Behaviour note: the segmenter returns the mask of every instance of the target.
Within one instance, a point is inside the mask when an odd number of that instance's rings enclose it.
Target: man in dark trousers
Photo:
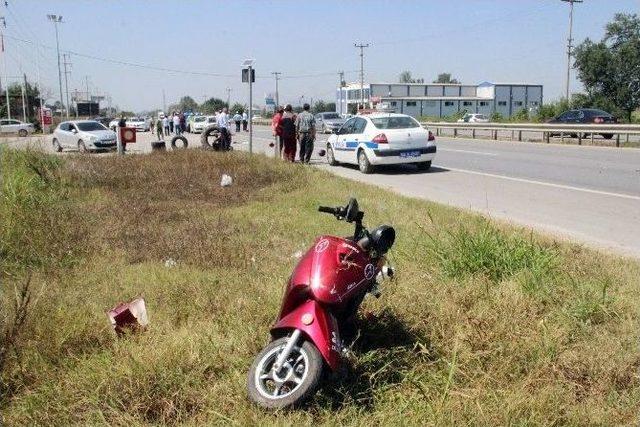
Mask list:
[[[303,106],[303,111],[296,117],[296,133],[300,146],[299,158],[301,163],[309,164],[313,150],[316,133],[316,125],[314,116],[310,112],[310,105],[306,103]]]

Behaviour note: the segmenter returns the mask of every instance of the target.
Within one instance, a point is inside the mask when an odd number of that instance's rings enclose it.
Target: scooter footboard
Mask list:
[[[318,349],[325,361],[332,370],[336,369],[339,363],[341,352],[341,342],[337,322],[335,318],[324,310],[316,301],[310,300],[301,305],[281,319],[272,327],[271,332],[273,337],[280,336],[282,331],[294,329],[298,329],[306,335]]]

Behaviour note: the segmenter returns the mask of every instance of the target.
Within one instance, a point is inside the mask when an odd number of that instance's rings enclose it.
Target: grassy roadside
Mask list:
[[[0,404],[3,424],[279,424],[446,424],[569,424],[635,424],[640,403],[638,306],[640,302],[640,264],[566,244],[436,204],[409,199],[372,187],[335,177],[323,171],[278,163],[260,156],[184,151],[159,155],[99,158],[84,156],[57,158],[35,152],[3,150],[0,210],[0,253],[2,261],[2,346]],[[365,302],[366,317],[347,376],[328,382],[316,399],[304,410],[271,414],[251,406],[245,396],[245,376],[253,357],[266,342],[269,327],[278,310],[283,285],[296,261],[294,254],[305,248],[317,233],[348,234],[349,226],[314,212],[319,204],[339,204],[352,195],[358,196],[367,224],[392,223],[400,236],[390,258],[399,270],[398,280],[386,286],[382,299]],[[104,312],[116,303],[143,294],[149,306],[151,326],[146,333],[118,340],[110,333]],[[31,298],[21,328],[15,329],[15,300],[27,283]],[[234,176],[233,187],[219,187],[221,172]],[[164,267],[168,258],[176,260],[176,267]]]

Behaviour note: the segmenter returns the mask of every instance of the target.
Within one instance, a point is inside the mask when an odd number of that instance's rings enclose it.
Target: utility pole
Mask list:
[[[361,105],[363,109],[364,107],[364,48],[370,47],[369,46],[369,44],[356,44],[358,43],[354,44],[355,47],[360,49],[360,60],[361,64],[360,69],[360,91]]]
[[[60,58],[59,38],[58,29],[58,23],[62,23],[62,16],[58,15],[48,14],[47,17],[54,25],[56,36],[57,58],[58,69],[59,79],[59,85],[60,101],[62,105],[63,103],[62,79],[61,63]],[[61,106],[64,108],[64,105]]]
[[[9,88],[8,76],[6,66],[6,61],[7,63],[4,45],[4,35],[0,30],[1,44],[3,56],[3,68],[5,79],[5,91],[6,95],[7,113],[8,119],[11,119],[10,103]],[[6,27],[6,21],[4,16],[0,16],[0,21],[5,29]]]
[[[87,97],[88,104],[89,110],[89,116],[93,115],[92,114],[91,109],[91,96],[89,90],[89,76],[87,75],[85,75],[85,81]]]
[[[167,114],[166,107],[166,98],[164,89],[163,88],[162,93],[163,109],[163,113],[166,114]]]
[[[227,108],[230,109],[230,98],[231,88],[226,88],[227,94]]]
[[[72,66],[71,62],[67,62],[71,55],[65,53],[64,55],[63,53],[63,60],[65,80],[66,106],[67,104],[66,115],[67,119],[69,119],[69,113],[70,105],[69,100],[68,77],[68,76],[71,72],[70,67],[68,70],[67,66]],[[76,118],[77,116],[77,105],[76,107]]]
[[[24,88],[25,98],[23,98],[23,112],[24,120],[22,121],[26,122],[27,121],[26,116],[26,111],[29,111],[29,106],[28,95],[27,91],[28,85],[26,73],[23,73],[24,84]]]
[[[341,117],[343,113],[343,101],[342,103],[343,97],[344,77],[344,71],[340,71],[338,72],[339,78],[339,95],[340,113]]]
[[[569,23],[569,28],[567,50],[567,66],[566,81],[565,96],[568,103],[569,99],[570,73],[571,65],[571,59],[572,41],[573,43],[572,35],[573,15],[573,11],[574,3],[582,3],[584,0],[560,0],[570,4]]]
[[[278,86],[279,76],[283,73],[279,72],[271,72],[275,77],[275,105],[276,103],[275,110],[276,110],[276,112],[279,105],[279,91]]]

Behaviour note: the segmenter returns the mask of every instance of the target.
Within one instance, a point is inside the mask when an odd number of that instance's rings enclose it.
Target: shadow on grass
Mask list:
[[[366,408],[373,408],[376,394],[385,390],[391,386],[402,382],[406,373],[418,364],[431,362],[436,359],[436,355],[430,345],[428,338],[412,329],[389,309],[385,309],[380,314],[359,319],[359,334],[351,346],[352,354],[344,364],[344,369],[327,376],[322,392],[314,401],[313,406],[334,410],[354,404]]]

